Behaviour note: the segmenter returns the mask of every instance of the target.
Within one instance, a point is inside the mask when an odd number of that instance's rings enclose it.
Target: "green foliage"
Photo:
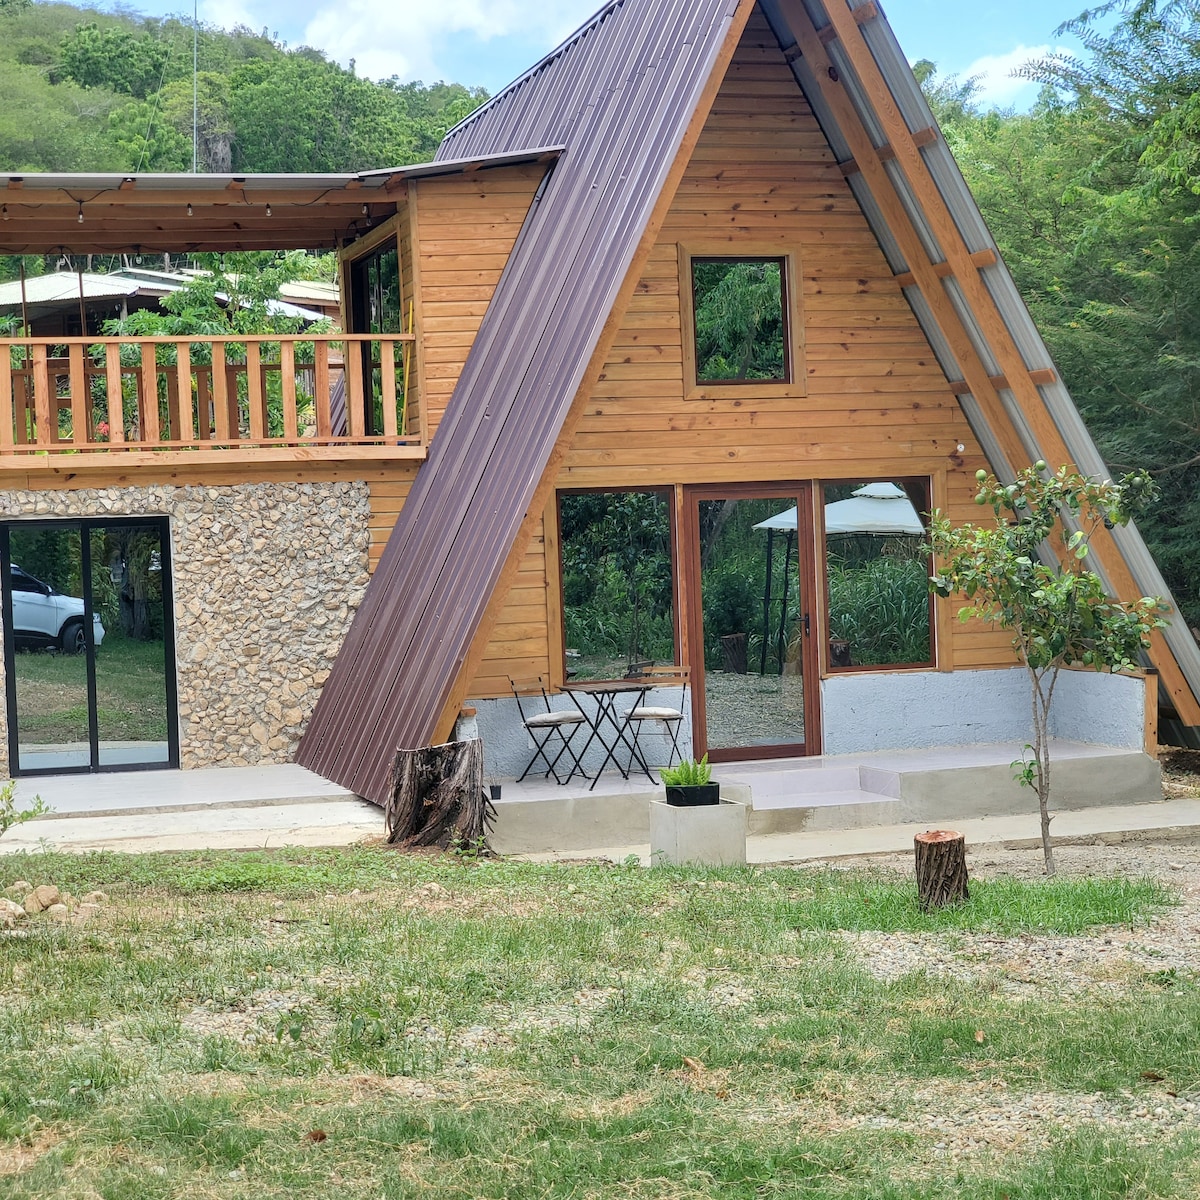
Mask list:
[[[0,2],[0,60],[5,102],[0,111],[0,170],[190,170],[192,158],[192,29],[190,20],[143,18],[128,11],[103,13],[65,4]],[[363,80],[307,46],[292,51],[246,29],[201,26],[198,39],[199,88],[198,161],[203,172],[336,171],[397,165],[431,157],[444,132],[487,98],[485,92],[455,84]]]
[[[683,759],[676,766],[660,768],[659,772],[662,782],[668,786],[704,786],[711,781],[711,769],[707,754],[701,760]]]
[[[785,378],[785,356],[781,266],[778,260],[720,260],[698,259],[693,261],[693,292],[696,339],[696,367],[698,379],[715,381],[778,380]]]
[[[1200,391],[1200,194],[1200,8],[1194,3],[1136,1],[1090,9],[1064,28],[1083,40],[1085,52],[1032,62],[1022,73],[1047,85],[1030,113],[981,112],[968,88],[922,68],[923,83],[960,165],[1060,371],[1114,475],[1140,466],[1154,474],[1162,501],[1139,517],[1139,527],[1189,623],[1200,626],[1200,424],[1194,399]]]
[[[15,797],[16,781],[10,779],[0,787],[0,838],[10,828],[26,822],[51,811],[40,796],[35,796],[33,802],[27,807],[17,810]]]
[[[959,612],[963,621],[978,617],[1012,631],[1014,651],[1029,673],[1033,694],[1033,769],[1020,768],[1017,778],[1037,788],[1048,874],[1053,872],[1047,804],[1049,793],[1049,716],[1059,670],[1073,665],[1109,671],[1134,670],[1154,630],[1164,625],[1162,601],[1147,597],[1127,604],[1108,596],[1098,576],[1086,569],[1090,539],[1099,527],[1125,523],[1155,500],[1156,488],[1146,472],[1131,472],[1118,483],[1093,481],[1065,467],[1050,476],[1041,462],[1020,472],[1012,484],[1003,485],[985,471],[978,472],[977,504],[993,508],[995,527],[953,526],[943,514],[935,512],[931,527],[932,546],[940,561],[930,585],[943,597],[962,596],[970,602]],[[1043,545],[1053,537],[1061,543],[1058,555],[1042,557]]]
[[[624,656],[629,663],[639,660],[669,661],[673,658],[674,636],[672,616],[673,588],[667,499],[655,492],[622,492],[565,494],[560,497],[560,534],[563,571],[564,614],[568,646],[586,655]]]
[[[861,563],[847,563],[831,553],[828,559],[829,628],[831,638],[846,640],[851,646],[855,665],[923,663],[930,659],[929,578],[925,556],[884,555]]]
[[[146,32],[138,35],[127,29],[110,26],[103,28],[90,21],[78,27],[63,40],[59,60],[61,75],[87,88],[101,87],[143,99],[161,87],[171,54],[171,45]]]

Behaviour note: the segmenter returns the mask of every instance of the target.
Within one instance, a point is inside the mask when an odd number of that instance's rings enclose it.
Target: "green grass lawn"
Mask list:
[[[164,741],[167,736],[167,722],[163,642],[139,642],[110,633],[96,652],[98,729],[101,741]],[[46,651],[18,651],[14,659],[21,742],[40,745],[86,741],[88,725],[85,656]]]
[[[1127,939],[1175,898],[1156,882],[1103,879],[973,882],[969,905],[940,915],[919,913],[908,880],[825,870],[706,871],[514,864],[406,857],[378,847],[343,850],[148,856],[22,856],[0,861],[4,881],[53,882],[75,894],[103,887],[111,901],[85,924],[31,923],[28,936],[0,936],[0,1196],[137,1198],[666,1197],[1049,1200],[1196,1196],[1200,1183],[1197,1120],[1143,1134],[1135,1111],[1200,1098],[1200,990],[1184,974],[1137,972],[1075,992],[1010,995],[990,972],[956,981],[919,969],[886,983],[870,973],[841,932],[881,931],[1022,946],[1060,938]],[[1019,1105],[1032,1095],[1052,1113],[1033,1140],[982,1137],[977,1151],[949,1156],[936,1123],[977,1103],[982,1094]],[[1131,1114],[1125,1122],[1055,1119],[1081,1098]]]

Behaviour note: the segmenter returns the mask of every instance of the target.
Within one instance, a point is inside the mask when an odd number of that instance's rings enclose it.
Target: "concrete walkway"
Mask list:
[[[383,836],[382,810],[294,763],[273,766],[35,777],[19,779],[16,791],[17,808],[24,808],[38,794],[53,809],[49,815],[10,829],[0,840],[0,853],[37,849],[149,851],[204,849],[243,849],[286,845],[335,846]]]
[[[18,781],[18,808],[39,794],[54,810],[50,815],[9,830],[0,840],[0,853],[37,849],[153,851],[276,847],[286,845],[334,846],[383,837],[382,812],[376,807],[296,765],[47,777]],[[1062,844],[1135,840],[1200,839],[1200,801],[1199,797],[1150,803],[1083,808],[1058,813],[1052,826],[1056,840]],[[846,829],[751,834],[747,843],[748,861],[758,864],[799,862],[912,850],[912,837],[932,823],[911,822]],[[971,848],[1039,845],[1036,809],[1031,799],[1028,813],[936,822],[964,833]],[[513,855],[528,862],[599,858],[621,861],[633,855],[649,863],[649,844],[637,841],[578,850]]]
[[[1127,806],[1109,806],[1061,812],[1054,817],[1051,830],[1056,844],[1112,844],[1136,840],[1200,840],[1200,797]],[[750,835],[747,839],[747,860],[756,865],[798,863],[868,855],[913,851],[913,837],[931,825],[910,823],[832,831],[819,831]],[[1017,849],[1037,847],[1041,844],[1036,806],[1027,814],[977,818],[941,824],[965,835],[969,849],[976,851],[986,847]],[[651,865],[649,844],[632,844],[599,848],[585,852],[512,855],[518,860],[536,862],[604,858],[620,862],[635,854],[644,865]]]

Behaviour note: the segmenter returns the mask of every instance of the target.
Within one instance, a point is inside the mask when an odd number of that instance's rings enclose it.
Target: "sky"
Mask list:
[[[601,0],[196,0],[201,21],[229,27],[239,23],[294,46],[313,45],[346,66],[354,59],[357,74],[376,79],[397,75],[402,81],[443,79],[497,91],[554,47],[599,6]],[[1057,26],[1081,12],[1085,0],[925,0],[885,0],[883,7],[909,60],[934,60],[941,75],[978,76],[982,101],[1002,107],[1028,108],[1036,94],[1036,86],[1011,77],[1013,68],[1057,48],[1077,49],[1074,39],[1053,34]],[[180,14],[180,0],[137,0],[121,6],[153,15]]]

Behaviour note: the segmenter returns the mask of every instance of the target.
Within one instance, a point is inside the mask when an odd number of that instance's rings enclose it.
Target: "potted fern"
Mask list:
[[[720,801],[719,784],[710,782],[711,769],[706,755],[698,762],[692,759],[683,759],[677,766],[660,769],[660,776],[665,786],[667,804],[674,806],[690,806],[717,805]]]

